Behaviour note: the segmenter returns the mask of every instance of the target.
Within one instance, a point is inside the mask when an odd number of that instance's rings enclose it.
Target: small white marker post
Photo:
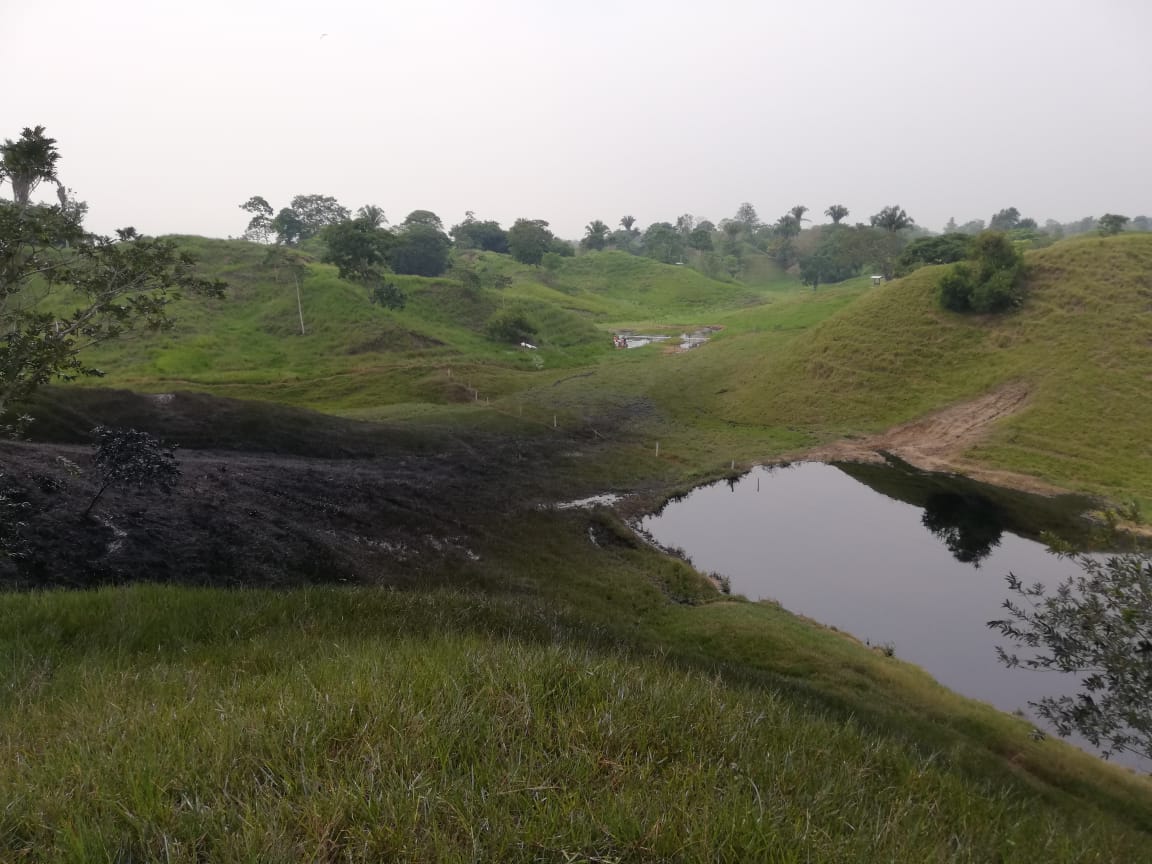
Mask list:
[[[731,463],[730,470],[734,470],[734,460],[733,459]]]
[[[656,458],[659,458],[660,448],[660,443],[658,440],[656,443],[655,452]]]

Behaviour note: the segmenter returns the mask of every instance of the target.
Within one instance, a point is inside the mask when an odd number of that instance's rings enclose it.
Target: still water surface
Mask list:
[[[1075,691],[1075,684],[1057,673],[1005,668],[998,662],[994,648],[1004,640],[985,623],[1004,616],[1001,604],[1009,595],[1004,576],[1011,571],[1028,583],[1054,584],[1076,571],[1073,563],[1054,557],[1036,538],[1044,529],[1072,536],[1085,525],[1075,515],[1084,501],[1036,498],[998,489],[994,501],[980,493],[992,490],[967,481],[897,468],[806,463],[783,468],[758,468],[738,480],[701,487],[643,520],[642,527],[663,546],[683,548],[698,568],[730,576],[732,591],[753,599],[772,598],[787,608],[876,644],[892,644],[896,655],[921,666],[945,686],[1008,711],[1026,710],[1028,701]]]

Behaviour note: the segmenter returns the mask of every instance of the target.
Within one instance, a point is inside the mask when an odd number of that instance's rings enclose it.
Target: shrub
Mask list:
[[[944,308],[957,312],[995,313],[1017,308],[1023,301],[1023,286],[1024,264],[1020,253],[1006,236],[999,232],[984,232],[973,241],[968,260],[956,264],[946,272],[939,282],[939,300]]]
[[[157,487],[167,492],[175,486],[181,474],[173,450],[148,433],[132,429],[120,429],[98,426],[92,431],[95,438],[93,464],[101,479],[101,486],[83,515],[88,515],[107,489],[113,486],[134,486],[138,489]]]
[[[486,325],[487,334],[493,341],[517,344],[521,342],[534,340],[536,336],[536,328],[527,318],[523,312],[518,310],[504,310],[493,316]]]

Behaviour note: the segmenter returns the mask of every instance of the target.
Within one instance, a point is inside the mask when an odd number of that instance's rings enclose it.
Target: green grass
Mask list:
[[[1068,241],[1029,254],[1028,300],[1020,311],[1003,316],[967,317],[941,311],[936,304],[935,287],[942,268],[927,268],[864,295],[828,319],[801,334],[783,351],[774,350],[766,334],[748,334],[733,347],[721,376],[732,383],[709,407],[728,420],[768,425],[791,424],[821,437],[878,431],[955,401],[972,398],[1010,381],[1025,381],[1032,390],[1026,410],[1002,423],[970,456],[988,465],[1031,473],[1069,488],[1124,497],[1152,498],[1152,463],[1147,430],[1152,427],[1152,402],[1143,397],[1152,374],[1152,356],[1147,349],[1148,272],[1152,269],[1152,235],[1132,234],[1113,238],[1087,238]]]
[[[143,587],[0,598],[0,653],[5,687],[0,692],[0,858],[31,861],[374,860],[435,861],[1130,861],[1147,860],[1149,785],[1097,766],[1053,741],[1041,746],[1066,785],[1088,777],[1102,803],[1091,806],[1011,765],[1038,755],[974,759],[971,739],[937,748],[913,744],[915,728],[896,734],[756,675],[755,667],[783,664],[816,695],[834,661],[845,692],[878,687],[887,675],[908,695],[928,687],[922,673],[762,605],[726,604],[655,612],[651,637],[665,636],[659,653],[631,648],[615,634],[622,620],[591,620],[533,600],[447,591],[408,594],[371,591],[230,592]],[[797,644],[787,658],[773,659],[773,621]],[[729,657],[726,667],[675,658],[687,643],[696,654]],[[1024,724],[1004,717],[1013,751],[1027,750]],[[962,701],[938,687],[940,707],[963,708]],[[714,647],[720,632],[732,634],[738,649]],[[970,704],[964,723],[995,712]]]

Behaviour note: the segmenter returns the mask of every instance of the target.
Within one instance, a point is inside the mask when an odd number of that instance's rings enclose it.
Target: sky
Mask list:
[[[279,210],[296,194],[331,194],[351,209],[374,202],[396,223],[413,209],[432,209],[450,226],[469,210],[507,225],[518,217],[547,219],[558,235],[577,239],[588,221],[634,215],[641,226],[689,213],[719,221],[749,200],[766,222],[803,203],[817,216],[834,202],[848,206],[852,223],[895,203],[932,231],[1015,205],[1026,217],[1067,221],[1106,212],[1152,215],[1152,51],[1152,3],[1147,0],[823,0],[819,2],[463,0],[197,0],[0,0],[0,55],[7,73],[0,105],[0,138],[16,138],[24,126],[43,125],[58,142],[60,179],[90,205],[89,228],[103,233],[128,224],[147,234],[240,235],[248,219],[238,205],[258,193]]]

